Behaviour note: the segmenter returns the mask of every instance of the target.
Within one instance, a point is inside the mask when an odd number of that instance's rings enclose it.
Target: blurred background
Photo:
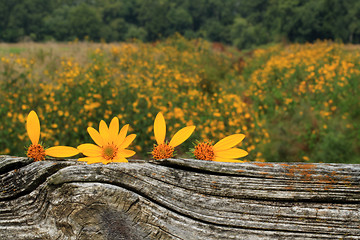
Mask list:
[[[38,113],[41,124],[41,139],[45,146],[62,145],[75,146],[92,141],[86,130],[89,125],[98,129],[99,121],[103,119],[108,123],[116,115],[122,124],[131,124],[130,133],[138,134],[131,148],[137,152],[136,158],[148,159],[155,140],[153,136],[153,121],[159,111],[163,112],[167,123],[168,138],[185,125],[197,125],[194,134],[177,151],[179,157],[192,157],[187,153],[197,139],[216,142],[226,136],[241,132],[247,136],[239,147],[248,151],[245,161],[307,162],[331,162],[360,163],[360,44],[360,2],[351,0],[118,0],[22,0],[14,1],[0,0],[0,154],[25,156],[25,147],[30,144],[25,127],[27,114],[33,109]]]

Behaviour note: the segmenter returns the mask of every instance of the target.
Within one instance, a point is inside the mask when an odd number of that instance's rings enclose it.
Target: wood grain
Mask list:
[[[185,159],[170,159],[158,161],[148,161],[134,160],[129,163],[94,164],[90,165],[74,160],[51,160],[35,162],[27,158],[0,156],[0,239],[167,239],[360,239],[360,165],[331,164],[283,163],[223,163]]]

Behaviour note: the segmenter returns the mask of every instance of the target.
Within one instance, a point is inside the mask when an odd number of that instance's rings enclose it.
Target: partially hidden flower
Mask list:
[[[66,157],[70,157],[78,154],[80,152],[76,148],[65,146],[59,146],[51,147],[46,149],[39,143],[40,135],[40,122],[38,117],[35,111],[31,111],[27,117],[26,127],[28,135],[30,139],[31,143],[27,150],[27,157],[32,158],[37,161],[45,160],[45,156],[57,157],[62,158]]]
[[[119,119],[115,116],[110,123],[109,128],[105,122],[106,121],[101,120],[99,126],[99,131],[98,131],[91,127],[87,128],[88,133],[96,144],[86,143],[78,146],[78,150],[82,153],[88,157],[80,158],[79,157],[78,161],[86,161],[88,164],[99,163],[107,164],[111,162],[128,162],[126,158],[130,157],[136,154],[136,152],[131,150],[126,149],[132,142],[136,137],[135,133],[127,136],[129,124],[122,127],[119,132]]]
[[[151,153],[152,153],[154,159],[158,160],[163,159],[170,158],[174,156],[174,148],[182,143],[189,138],[195,129],[195,126],[188,126],[183,128],[176,133],[169,142],[165,142],[166,130],[166,125],[165,120],[162,113],[160,112],[159,112],[156,117],[154,123],[154,134],[157,144],[158,145],[155,144],[153,149]]]
[[[213,145],[209,142],[201,142],[196,145],[194,149],[193,153],[196,159],[212,161],[225,162],[243,162],[237,159],[238,158],[244,157],[248,155],[248,152],[244,150],[237,148],[233,147],[238,144],[245,138],[245,134],[235,134],[224,138]]]

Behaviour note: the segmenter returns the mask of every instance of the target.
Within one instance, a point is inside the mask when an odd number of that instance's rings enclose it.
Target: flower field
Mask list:
[[[219,48],[214,44],[201,40],[189,41],[179,37],[151,44],[145,43],[97,44],[93,43],[46,44],[0,45],[0,154],[25,156],[24,147],[30,145],[25,128],[26,117],[32,109],[37,112],[41,123],[41,137],[48,146],[63,145],[75,147],[81,143],[92,141],[86,130],[88,126],[96,126],[102,118],[108,123],[117,115],[121,125],[130,124],[129,133],[138,135],[130,147],[136,152],[135,158],[148,158],[155,142],[153,130],[154,118],[161,111],[166,119],[167,130],[171,136],[185,126],[195,125],[196,129],[190,138],[177,149],[178,156],[191,157],[187,152],[197,140],[216,142],[230,134],[241,133],[246,136],[239,147],[250,153],[242,160],[253,161],[292,161],[360,163],[360,96],[359,92],[360,62],[360,48],[327,42],[301,45],[295,44],[287,46],[276,45],[244,54],[229,48]]]

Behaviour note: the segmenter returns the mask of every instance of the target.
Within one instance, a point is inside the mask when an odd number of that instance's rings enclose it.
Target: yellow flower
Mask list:
[[[135,155],[135,151],[130,150],[126,149],[132,142],[137,135],[133,134],[126,136],[130,124],[123,126],[119,133],[119,119],[115,116],[110,123],[109,128],[103,120],[100,121],[99,128],[99,132],[92,127],[88,127],[87,130],[89,134],[93,140],[97,145],[88,143],[82,144],[78,146],[78,150],[82,153],[88,157],[80,158],[79,157],[78,161],[85,161],[89,164],[96,163],[102,163],[107,164],[111,162],[128,162],[126,158],[130,157]]]
[[[196,158],[196,159],[212,161],[225,162],[242,162],[241,160],[237,160],[237,158],[244,157],[248,155],[247,151],[237,148],[232,148],[241,142],[245,138],[245,134],[235,134],[224,138],[218,142],[214,145],[208,142],[202,142],[196,145],[193,152]]]
[[[35,111],[31,111],[27,118],[26,126],[27,132],[32,144],[28,148],[27,153],[27,157],[32,158],[36,161],[45,160],[45,156],[60,157],[60,158],[69,157],[73,156],[78,154],[79,152],[76,148],[65,146],[61,146],[51,147],[46,149],[39,143],[40,133],[40,124],[39,119]]]
[[[153,158],[157,160],[169,158],[173,157],[174,152],[174,148],[182,143],[189,138],[195,129],[195,126],[191,126],[185,127],[178,131],[173,137],[170,141],[169,143],[165,142],[166,130],[166,125],[165,120],[161,112],[159,112],[156,117],[154,123],[154,135],[157,143],[154,147],[152,152]]]

